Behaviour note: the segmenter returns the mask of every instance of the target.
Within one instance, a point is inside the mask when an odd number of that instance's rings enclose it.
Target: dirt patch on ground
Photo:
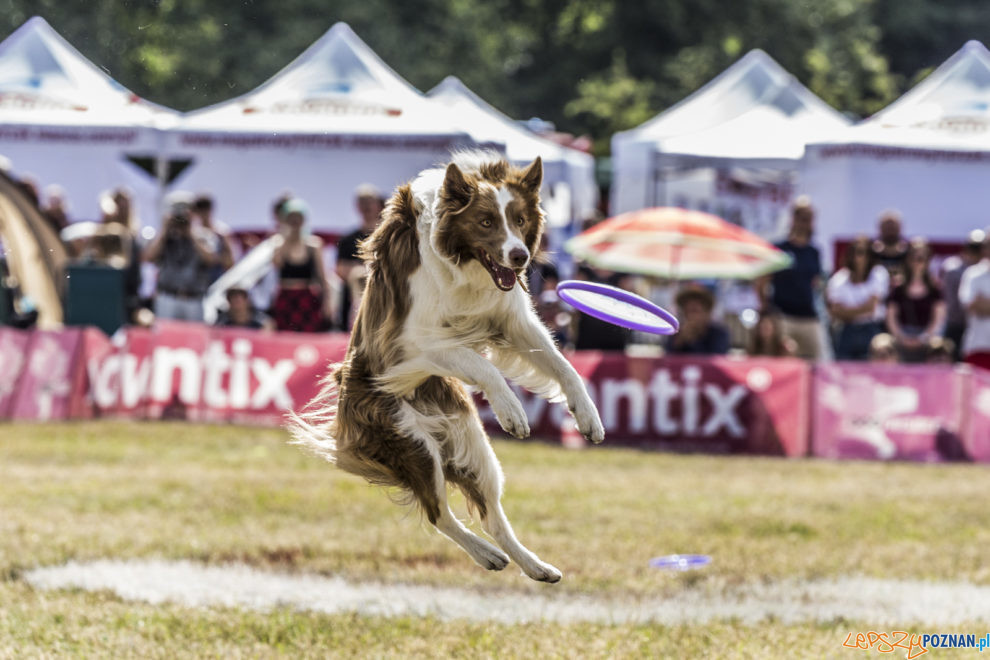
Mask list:
[[[832,621],[838,618],[870,622],[876,625],[950,625],[990,621],[990,587],[960,583],[889,580],[853,577],[807,582],[789,581],[736,587],[718,595],[692,588],[665,600],[621,601],[585,597],[481,592],[461,589],[397,584],[353,583],[342,578],[275,573],[240,564],[210,566],[189,562],[105,560],[36,569],[25,573],[23,578],[37,589],[61,589],[108,590],[127,600],[155,603],[172,602],[189,606],[224,606],[265,610],[279,606],[326,613],[355,612],[370,615],[393,616],[433,616],[438,618],[519,623],[536,621],[613,623],[648,622],[665,624],[702,623],[714,620],[736,619],[750,624],[771,619],[785,622]]]

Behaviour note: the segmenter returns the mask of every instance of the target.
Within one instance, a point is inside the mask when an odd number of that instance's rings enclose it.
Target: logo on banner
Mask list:
[[[607,431],[614,430],[620,419],[619,406],[623,400],[628,403],[627,428],[634,433],[644,433],[650,430],[662,435],[680,435],[710,437],[723,432],[732,437],[743,438],[747,433],[737,413],[738,404],[745,398],[749,391],[745,385],[737,384],[722,387],[714,383],[702,383],[702,370],[696,366],[687,366],[681,370],[680,379],[675,379],[669,369],[658,368],[647,385],[633,378],[616,379],[604,378],[600,383],[597,402]],[[679,414],[674,414],[674,407],[679,404]],[[710,412],[703,415],[703,407]]]
[[[68,395],[71,391],[70,371],[72,360],[71,352],[66,350],[53,335],[38,335],[36,344],[31,352],[28,368],[29,375],[35,379],[34,398],[37,420],[42,421],[52,419],[55,401]]]
[[[585,384],[600,413],[606,432],[621,430],[635,434],[706,438],[724,434],[733,438],[746,438],[747,430],[740,416],[740,405],[750,392],[750,388],[740,383],[722,385],[704,381],[701,367],[690,365],[680,370],[679,379],[671,369],[661,368],[654,371],[650,380],[645,383],[634,377],[613,378],[605,377]],[[550,407],[547,401],[539,396],[526,393],[516,388],[530,421],[539,420],[549,412],[551,424],[559,428],[567,422],[563,406]],[[772,383],[772,376],[768,370],[758,367],[750,371],[754,391],[766,390]],[[493,420],[494,415],[486,408],[483,412],[484,419]]]
[[[0,401],[4,400],[14,392],[24,364],[25,357],[23,347],[17,344],[10,335],[0,333],[0,365],[4,365],[0,372]]]
[[[298,367],[312,366],[319,357],[318,349],[305,345],[297,347],[292,358],[273,360],[254,355],[252,342],[244,337],[231,341],[229,353],[224,341],[211,341],[203,353],[184,347],[156,346],[150,356],[140,356],[129,353],[114,353],[100,361],[92,360],[88,366],[93,400],[100,408],[111,408],[120,405],[129,409],[145,401],[164,403],[171,401],[176,393],[174,381],[178,377],[177,397],[182,403],[220,409],[260,410],[265,408],[292,409],[294,401],[289,389],[289,382]]]
[[[821,402],[827,408],[840,414],[840,433],[843,437],[856,440],[873,448],[878,458],[889,459],[897,454],[897,445],[888,434],[892,432],[911,433],[933,433],[938,430],[938,420],[930,416],[917,415],[921,394],[912,386],[886,385],[867,376],[857,376],[842,384],[829,384],[822,387]]]

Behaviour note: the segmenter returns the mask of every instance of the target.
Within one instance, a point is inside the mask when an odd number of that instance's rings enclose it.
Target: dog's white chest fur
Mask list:
[[[489,402],[497,420],[506,433],[522,438],[530,433],[525,410],[505,378],[549,399],[566,399],[580,432],[593,442],[601,442],[605,429],[579,375],[560,353],[536,314],[518,275],[538,247],[543,218],[538,206],[543,165],[539,159],[523,171],[490,154],[459,155],[446,169],[425,171],[411,186],[398,189],[386,209],[390,214],[368,242],[366,261],[374,267],[344,364],[337,366],[309,412],[295,419],[294,436],[338,465],[375,483],[397,487],[411,495],[437,529],[460,545],[482,567],[500,571],[511,559],[532,579],[556,583],[561,572],[540,559],[517,540],[500,503],[504,477],[472,401],[457,380],[479,390]],[[495,545],[468,531],[447,506],[447,484],[461,488]]]

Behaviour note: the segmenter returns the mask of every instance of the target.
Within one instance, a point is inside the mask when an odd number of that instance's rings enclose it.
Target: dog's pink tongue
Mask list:
[[[500,289],[507,291],[513,287],[516,281],[516,273],[511,269],[497,265],[495,266],[496,282]]]

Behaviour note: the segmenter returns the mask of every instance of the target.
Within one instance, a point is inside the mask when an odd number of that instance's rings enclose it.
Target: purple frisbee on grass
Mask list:
[[[691,554],[674,554],[651,559],[649,563],[650,567],[671,570],[688,570],[705,566],[711,562],[711,557],[707,555]]]
[[[680,322],[669,312],[642,297],[619,288],[603,284],[577,280],[564,280],[557,285],[557,292],[560,298],[582,312],[604,321],[630,329],[654,334],[671,335],[678,331]]]

